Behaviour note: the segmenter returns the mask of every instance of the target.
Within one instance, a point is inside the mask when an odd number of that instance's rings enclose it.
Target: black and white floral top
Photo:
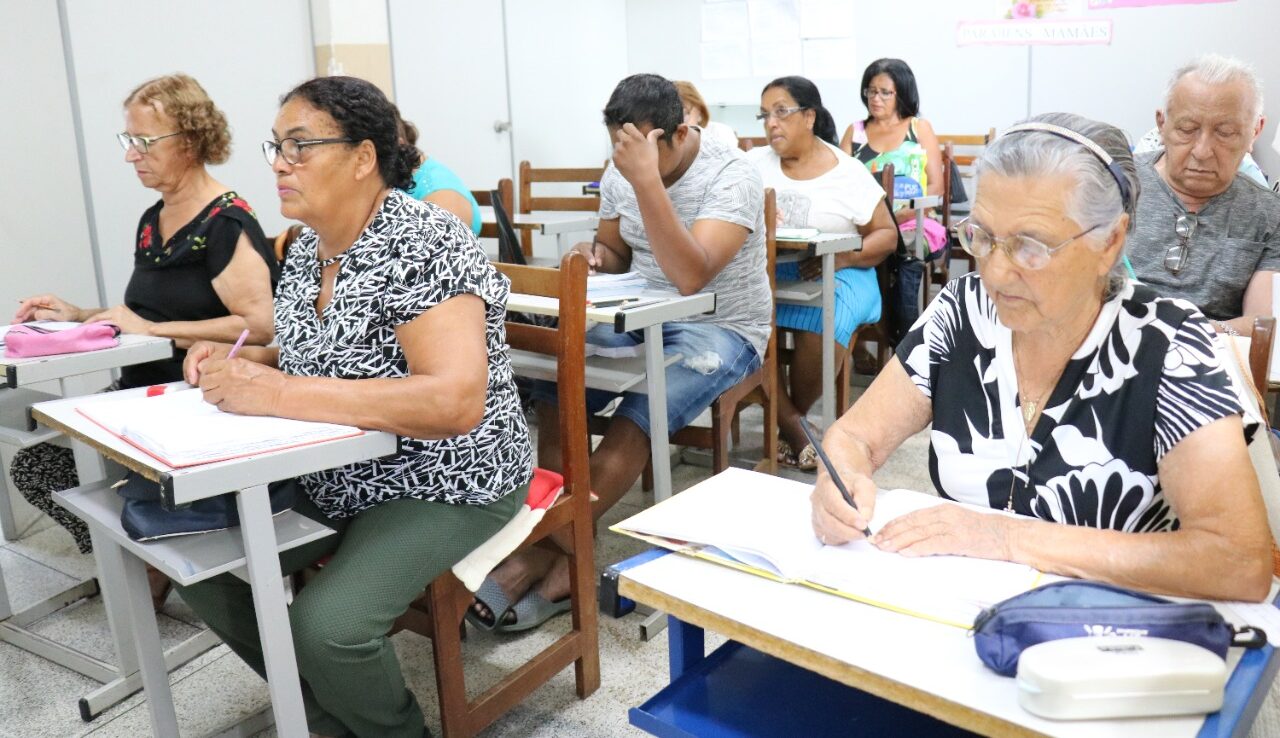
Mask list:
[[[506,495],[531,478],[532,458],[529,435],[510,367],[503,324],[510,282],[492,267],[470,230],[445,211],[392,189],[370,224],[342,257],[331,300],[318,320],[315,305],[321,284],[316,233],[307,228],[289,250],[275,303],[275,325],[282,371],[292,375],[354,379],[408,376],[407,360],[394,329],[453,296],[472,293],[484,299],[488,381],[483,420],[470,433],[442,440],[425,440],[401,437],[397,454],[304,476],[300,480],[315,504],[328,516],[342,519],[385,501],[406,497],[456,504],[486,505]]]
[[[1176,530],[1179,521],[1163,496],[1158,463],[1185,435],[1215,420],[1232,415],[1245,415],[1246,436],[1257,428],[1214,350],[1214,332],[1197,308],[1182,300],[1159,298],[1148,287],[1130,283],[1104,305],[1093,328],[1067,366],[1028,440],[1022,419],[1009,330],[998,321],[995,307],[976,273],[952,281],[932,303],[897,348],[897,355],[916,386],[931,400],[933,412],[929,467],[935,487],[947,498],[1004,509],[1013,486],[1013,509],[1019,513],[1062,523],[1134,532]]]

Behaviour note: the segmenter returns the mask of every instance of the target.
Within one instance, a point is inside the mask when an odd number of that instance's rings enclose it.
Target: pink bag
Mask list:
[[[926,216],[924,220],[924,231],[925,241],[929,246],[930,252],[935,253],[944,248],[947,242],[947,233],[942,224]],[[914,244],[916,224],[915,218],[899,224],[903,240],[909,244]]]
[[[53,331],[34,325],[13,325],[3,337],[6,358],[23,358],[100,350],[118,346],[119,327],[109,322],[99,321],[64,330]]]

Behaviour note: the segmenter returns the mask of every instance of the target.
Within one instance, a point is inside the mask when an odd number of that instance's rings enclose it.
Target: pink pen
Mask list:
[[[250,331],[246,328],[242,332],[237,340],[227,355],[228,360],[234,358],[244,343],[248,336]]]

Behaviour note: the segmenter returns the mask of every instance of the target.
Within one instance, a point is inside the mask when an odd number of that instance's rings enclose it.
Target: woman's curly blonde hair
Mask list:
[[[193,77],[179,73],[155,78],[142,83],[127,96],[123,103],[125,107],[135,104],[148,105],[172,119],[180,132],[187,134],[184,138],[195,161],[201,164],[222,164],[228,159],[231,148],[231,135],[226,117],[214,104],[202,86]]]

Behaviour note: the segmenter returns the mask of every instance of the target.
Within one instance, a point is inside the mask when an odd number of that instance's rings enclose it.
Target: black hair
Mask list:
[[[838,145],[837,129],[832,115],[823,105],[819,90],[813,82],[803,76],[785,76],[773,80],[762,89],[761,96],[771,88],[779,87],[784,88],[802,109],[816,111],[813,132],[817,137],[833,145]]]
[[[343,137],[352,139],[356,144],[368,139],[374,146],[381,178],[387,186],[408,190],[412,187],[412,175],[418,164],[420,153],[414,146],[400,143],[397,111],[379,88],[366,80],[347,76],[327,76],[312,79],[302,83],[281,97],[281,106],[296,97],[333,117]]]
[[[620,81],[614,90],[603,112],[605,126],[619,127],[627,123],[637,125],[648,124],[663,131],[662,140],[670,142],[677,128],[683,121],[683,107],[676,85],[667,79],[655,74],[634,74]]]
[[[875,77],[881,74],[887,74],[894,83],[897,115],[904,120],[919,115],[919,95],[914,75],[911,69],[903,60],[892,58],[881,58],[872,62],[865,70],[859,92],[862,102],[867,105],[866,91]],[[865,122],[870,122],[871,118],[869,114]]]

